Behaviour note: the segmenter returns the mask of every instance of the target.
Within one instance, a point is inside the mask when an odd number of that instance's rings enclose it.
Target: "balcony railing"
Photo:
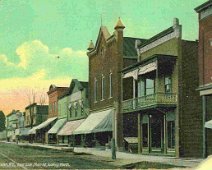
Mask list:
[[[132,99],[124,100],[122,103],[122,110],[123,112],[127,112],[136,111],[143,108],[152,106],[157,105],[175,105],[177,102],[177,95],[173,93],[157,93],[149,95],[148,95]]]

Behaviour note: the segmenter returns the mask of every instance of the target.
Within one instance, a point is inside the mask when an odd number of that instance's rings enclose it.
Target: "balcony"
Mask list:
[[[122,103],[122,111],[123,113],[137,111],[142,110],[146,108],[150,108],[161,105],[166,106],[175,106],[177,102],[177,95],[173,93],[167,93],[169,94],[163,93],[157,93],[149,95],[148,95],[136,98],[125,100]]]

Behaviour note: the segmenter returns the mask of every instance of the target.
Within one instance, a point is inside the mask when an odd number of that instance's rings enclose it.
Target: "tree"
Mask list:
[[[26,94],[28,101],[29,105],[30,119],[30,127],[32,128],[33,127],[34,117],[35,116],[34,113],[34,107],[33,109],[32,104],[34,104],[36,100],[36,92],[32,89],[28,90],[26,90]]]
[[[4,114],[1,110],[0,113],[0,132],[5,130],[5,119],[6,119]]]

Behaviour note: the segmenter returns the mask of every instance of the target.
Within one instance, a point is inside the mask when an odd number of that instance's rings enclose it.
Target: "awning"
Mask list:
[[[36,134],[36,130],[40,130],[40,129],[44,128],[50,124],[55,120],[57,119],[57,117],[53,117],[51,118],[50,118],[45,121],[37,126],[33,127],[30,131],[29,129],[29,134]]]
[[[74,134],[85,134],[92,133],[103,132],[112,131],[112,119],[114,111],[114,109],[111,109],[107,110],[100,112],[91,113],[86,119],[73,133]]]
[[[205,128],[207,128],[212,129],[212,120],[208,121],[205,123]]]
[[[27,136],[29,132],[30,128],[21,128],[19,132],[19,136]]]
[[[157,69],[157,61],[155,61],[153,62],[148,64],[140,67],[139,70],[138,75],[142,75]]]
[[[60,136],[68,136],[73,134],[73,131],[77,129],[82,123],[83,121],[84,123],[85,119],[79,119],[81,120],[77,120],[66,122],[66,123],[61,129],[58,133],[57,135]]]
[[[123,78],[127,78],[132,77],[137,80],[138,74],[138,69],[134,70],[124,74],[123,77]]]
[[[57,121],[48,132],[48,134],[56,134],[62,127],[65,123],[67,119],[65,118],[61,119],[57,120]]]

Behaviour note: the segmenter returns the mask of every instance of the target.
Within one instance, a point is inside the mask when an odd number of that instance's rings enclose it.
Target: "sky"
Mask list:
[[[124,31],[124,36],[143,38],[148,38],[171,26],[174,18],[177,17],[182,25],[183,29],[183,38],[189,40],[194,40],[198,39],[198,18],[194,8],[207,1],[205,0],[176,0],[178,1],[169,0],[74,0],[0,0],[0,109],[6,114],[10,113],[13,109],[24,111],[24,109],[29,103],[27,96],[32,89],[36,94],[36,100],[39,104],[40,95],[46,94],[51,83],[57,86],[69,86],[72,78],[75,78],[84,81],[88,81],[88,58],[85,53],[90,40],[96,41],[101,24],[107,26],[108,30],[112,33],[119,16],[126,27]]]

